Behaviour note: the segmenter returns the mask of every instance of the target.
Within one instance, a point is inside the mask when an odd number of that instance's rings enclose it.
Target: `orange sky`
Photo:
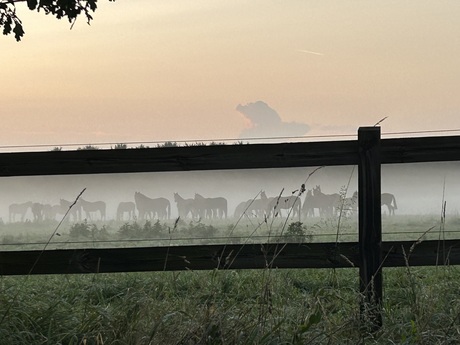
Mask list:
[[[12,36],[0,36],[0,60],[3,67],[0,73],[0,111],[2,132],[0,145],[20,145],[113,142],[235,138],[246,136],[299,135],[299,130],[309,134],[353,134],[359,126],[372,125],[382,118],[388,116],[382,124],[382,132],[430,130],[460,127],[460,2],[456,0],[439,2],[422,0],[400,1],[273,1],[269,0],[241,1],[202,0],[189,1],[118,0],[114,3],[102,0],[90,27],[80,18],[71,31],[69,22],[57,20],[42,13],[32,13],[23,5],[17,7],[27,35],[17,44]],[[236,110],[237,106],[262,101],[271,112],[271,123],[265,113],[245,114]]]

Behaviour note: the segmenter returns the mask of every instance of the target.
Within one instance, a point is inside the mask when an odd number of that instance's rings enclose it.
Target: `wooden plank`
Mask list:
[[[0,252],[0,275],[55,274],[62,274],[128,272],[193,270],[230,269],[255,269],[266,268],[277,252],[271,268],[347,268],[359,266],[359,244],[351,243],[331,243],[281,244],[219,245],[185,246],[167,247],[57,250],[36,251],[10,251]],[[435,266],[438,257],[447,257],[449,265],[460,265],[460,240],[447,240],[440,247],[438,241],[426,241],[415,244],[415,241],[394,241],[382,243],[382,267],[405,267],[407,262],[410,266]]]
[[[360,291],[363,297],[361,308],[362,313],[366,318],[370,320],[375,330],[382,326],[382,316],[381,312],[383,296],[383,288],[381,264],[381,248],[382,236],[381,213],[381,167],[380,144],[380,127],[364,127],[359,129],[358,135],[359,151],[360,160],[358,166],[358,200],[359,214],[358,214],[359,226],[360,270],[359,268],[360,282]]]
[[[441,137],[404,138],[392,139],[381,139],[381,154],[382,164],[395,163],[419,163],[428,162],[451,161],[460,161],[460,136],[445,136]]]
[[[315,268],[352,267],[352,263],[357,261],[358,253],[357,243],[343,243],[338,246],[334,243],[278,244],[247,244],[187,246],[138,248],[55,250],[37,251],[12,251],[0,252],[0,275],[55,274],[93,273],[149,271],[205,270],[217,269],[259,269],[268,267],[281,268]]]
[[[428,266],[443,265],[443,259],[446,258],[446,265],[460,265],[460,240],[447,240],[445,241],[431,240],[418,242],[414,241],[390,241],[382,243],[382,263],[383,267]]]
[[[117,150],[92,150],[49,152],[0,153],[0,176],[22,176],[45,175],[77,174],[118,173],[170,171],[271,168],[335,165],[358,165],[358,145],[356,140],[344,141],[272,144],[227,145]],[[460,135],[449,137],[436,137],[393,139],[385,139],[381,141],[382,153],[382,164],[442,161],[453,161],[460,160]]]
[[[351,141],[332,142],[268,144],[202,146],[141,149],[63,151],[16,153],[0,153],[0,176],[18,176],[82,174],[117,173],[176,171],[236,169],[271,168],[335,165],[352,165],[357,164],[357,141]]]

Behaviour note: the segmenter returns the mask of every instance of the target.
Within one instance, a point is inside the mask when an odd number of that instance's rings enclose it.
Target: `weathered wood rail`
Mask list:
[[[208,170],[233,169],[277,168],[293,167],[357,165],[359,161],[358,140],[343,141],[300,143],[233,145],[201,146],[161,148],[106,150],[56,151],[45,152],[0,153],[0,176],[19,176],[118,173]],[[381,164],[453,161],[460,160],[460,135],[459,136],[441,137],[386,139],[381,140]]]
[[[300,244],[288,243],[212,245],[203,245],[142,248],[53,250],[39,251],[16,251],[0,252],[0,275],[57,274],[164,271],[228,269],[260,269],[269,267],[278,268],[358,268],[360,264],[359,243],[304,243]],[[443,258],[447,258],[449,265],[460,265],[460,240],[446,240],[439,249],[437,241],[425,241],[414,245],[414,241],[394,241],[382,243],[382,267],[424,266],[444,265]]]

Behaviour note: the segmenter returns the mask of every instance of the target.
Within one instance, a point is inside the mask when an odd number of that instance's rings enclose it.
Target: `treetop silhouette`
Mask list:
[[[92,15],[97,8],[97,0],[0,0],[0,27],[4,35],[14,34],[16,41],[20,41],[25,33],[22,22],[18,16],[16,10],[16,4],[26,2],[29,9],[38,12],[43,11],[45,14],[54,16],[58,19],[67,18],[72,27],[78,17],[83,15],[86,18],[88,25],[93,18]],[[116,0],[108,0],[112,2]]]

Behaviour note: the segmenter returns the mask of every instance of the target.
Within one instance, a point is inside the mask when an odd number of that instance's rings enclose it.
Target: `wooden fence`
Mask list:
[[[294,167],[358,165],[359,217],[359,243],[312,243],[294,244],[280,243],[176,246],[144,248],[84,249],[17,251],[0,251],[0,275],[89,273],[142,271],[232,269],[250,269],[271,267],[284,268],[326,268],[359,267],[361,291],[365,297],[364,302],[379,305],[382,297],[381,268],[409,265],[413,266],[438,264],[440,258],[445,258],[449,264],[460,264],[460,240],[444,241],[441,247],[437,241],[424,241],[413,247],[413,241],[381,242],[380,164],[460,161],[460,136],[393,139],[380,139],[380,127],[363,127],[358,130],[358,140],[304,143],[202,146],[141,149],[61,151],[22,153],[0,153],[0,176],[22,176],[177,171],[237,169],[280,168]],[[378,326],[382,322],[377,312],[375,322]]]

